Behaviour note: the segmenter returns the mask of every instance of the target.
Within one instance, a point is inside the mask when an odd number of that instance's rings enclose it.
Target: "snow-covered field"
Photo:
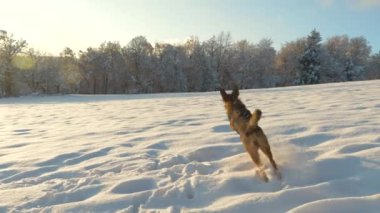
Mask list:
[[[219,92],[178,94],[136,95],[27,97],[0,99],[0,212],[201,212],[380,212],[380,81],[359,82],[241,91],[241,98],[251,110],[258,108],[262,109],[263,115],[260,124],[268,136],[274,156],[280,167],[283,177],[281,181],[275,178],[266,158],[262,156],[270,176],[269,183],[262,182],[255,173],[252,163],[235,132],[230,130]]]

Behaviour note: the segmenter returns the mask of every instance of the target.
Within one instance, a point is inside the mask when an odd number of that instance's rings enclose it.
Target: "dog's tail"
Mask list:
[[[261,117],[262,113],[260,109],[255,109],[255,111],[253,112],[251,117],[249,121],[249,125],[250,127],[254,127],[258,126],[258,123]]]

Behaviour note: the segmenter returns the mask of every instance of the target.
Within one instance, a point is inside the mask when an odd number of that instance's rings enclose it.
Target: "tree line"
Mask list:
[[[27,49],[27,41],[16,39],[5,31],[0,31],[0,96],[12,96],[34,94],[115,94],[169,92],[180,92],[213,91],[220,87],[231,88],[237,85],[242,89],[284,86],[373,79],[380,79],[380,53],[371,54],[371,47],[365,37],[355,37],[351,38],[346,35],[340,35],[327,38],[323,43],[319,31],[313,30],[309,35],[284,44],[279,51],[275,50],[270,39],[263,39],[257,43],[253,43],[246,40],[232,41],[231,34],[223,32],[205,41],[201,41],[195,36],[190,37],[184,44],[155,43],[154,47],[144,36],[137,36],[124,46],[117,42],[104,42],[98,47],[91,47],[77,53],[67,47],[57,56],[44,55],[33,49]]]

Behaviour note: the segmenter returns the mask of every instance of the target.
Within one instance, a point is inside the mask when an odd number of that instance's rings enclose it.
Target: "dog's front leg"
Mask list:
[[[230,127],[231,129],[236,131],[235,127],[234,126],[234,121],[232,117],[230,120]]]
[[[231,117],[230,122],[230,127],[231,129],[236,131],[238,135],[239,134],[240,135],[239,131],[235,128],[235,123],[233,119]]]

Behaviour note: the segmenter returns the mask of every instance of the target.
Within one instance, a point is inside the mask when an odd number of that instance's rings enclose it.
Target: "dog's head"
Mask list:
[[[239,98],[239,91],[237,87],[235,87],[232,92],[231,94],[227,94],[225,90],[224,89],[220,89],[221,96],[222,96],[225,108],[229,117],[232,116],[232,113],[236,113],[237,116],[239,116],[243,114],[248,113],[247,116],[248,116],[251,114],[249,110],[247,110],[245,106],[241,100]]]
[[[226,112],[229,118],[231,117],[233,112],[234,106],[237,102],[241,102],[240,101],[238,97],[239,95],[239,91],[237,87],[235,87],[232,92],[231,94],[227,94],[225,90],[224,89],[220,89],[220,93],[222,97],[224,104],[224,106],[226,110]]]
[[[220,93],[223,99],[224,103],[231,103],[231,104],[235,102],[237,99],[238,101],[239,91],[237,87],[235,87],[232,92],[231,94],[227,94],[225,90],[224,89],[220,89]]]

